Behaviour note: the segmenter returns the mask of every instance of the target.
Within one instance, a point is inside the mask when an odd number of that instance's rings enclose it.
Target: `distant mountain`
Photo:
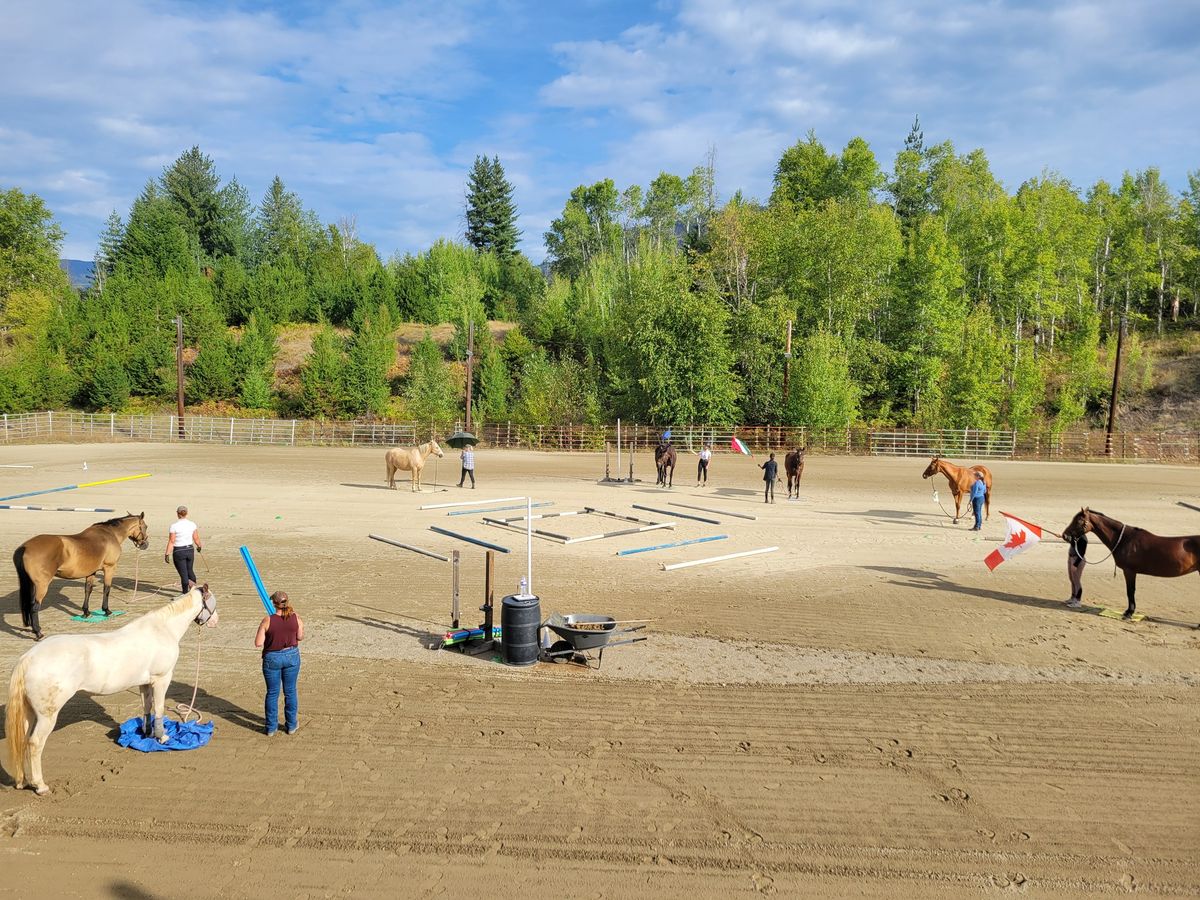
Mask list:
[[[91,286],[94,276],[94,262],[81,260],[67,259],[60,259],[59,263],[61,268],[68,274],[72,286],[78,289],[85,289]]]

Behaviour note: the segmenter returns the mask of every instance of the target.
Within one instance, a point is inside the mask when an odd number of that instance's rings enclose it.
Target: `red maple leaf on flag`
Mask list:
[[[1025,531],[1021,530],[1022,531],[1015,532],[1003,546],[1010,549],[1014,549],[1018,548],[1026,542],[1027,535]]]

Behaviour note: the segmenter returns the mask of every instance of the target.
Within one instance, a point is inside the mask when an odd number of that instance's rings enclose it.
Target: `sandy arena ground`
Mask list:
[[[980,894],[1197,896],[1200,885],[1200,582],[1142,579],[1137,625],[1066,609],[1065,545],[1046,542],[990,574],[981,561],[1004,537],[1000,508],[1059,529],[1083,503],[1163,534],[1200,533],[1200,515],[1175,501],[1199,502],[1195,468],[996,462],[993,514],[981,537],[949,522],[933,502],[921,460],[809,458],[801,501],[762,504],[754,461],[718,456],[709,489],[692,488],[695,457],[683,455],[674,490],[597,484],[603,456],[479,451],[477,491],[458,490],[456,453],[442,460],[426,494],[383,490],[383,450],[133,445],[5,446],[0,461],[34,469],[0,469],[0,495],[150,471],[153,478],[15,502],[145,509],[154,537],[149,552],[125,551],[112,605],[139,614],[173,596],[174,572],[161,559],[175,505],[187,502],[207,544],[197,569],[219,595],[221,626],[205,630],[198,705],[217,722],[213,743],[200,751],[143,755],[114,744],[116,724],[141,711],[136,692],[70,701],[44,754],[50,796],[0,790],[1,895],[27,897],[502,897],[959,896]],[[514,548],[497,559],[499,594],[514,591],[525,566],[524,537],[443,510],[418,512],[419,504],[514,496],[530,491],[552,512],[592,505],[635,516],[631,503],[696,502],[759,516],[714,526],[679,518],[677,529],[566,546],[535,540],[534,580],[544,610],[652,619],[648,642],[610,650],[601,671],[544,663],[525,670],[428,648],[449,624],[449,566],[366,539],[371,531],[441,551],[463,550],[463,620],[479,621],[484,553],[426,530],[437,523]],[[307,623],[301,678],[301,731],[262,735],[262,679],[252,639],[262,611],[236,549],[248,544],[270,589],[286,588]],[[37,532],[76,532],[104,515],[0,510],[0,543],[8,550]],[[55,581],[41,617],[46,633],[90,632],[123,624],[74,624],[83,584]],[[0,618],[0,672],[33,644],[20,624],[14,572],[6,567]],[[1084,600],[1123,610],[1124,583],[1105,562],[1086,571]],[[195,680],[196,628],[185,637],[170,702],[188,700]],[[659,565],[776,544],[778,553],[668,573]],[[730,539],[619,559],[616,550],[717,533]],[[551,519],[572,536],[614,529],[611,519]]]

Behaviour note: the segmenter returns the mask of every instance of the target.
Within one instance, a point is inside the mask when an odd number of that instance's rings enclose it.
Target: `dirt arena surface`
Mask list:
[[[116,724],[141,712],[137,691],[69,702],[43,758],[50,796],[0,789],[2,897],[613,897],[1081,895],[1197,896],[1200,878],[1200,581],[1141,579],[1137,625],[1067,609],[1066,545],[1049,541],[989,574],[981,560],[1005,537],[1000,508],[1059,530],[1083,503],[1162,534],[1200,533],[1200,515],[1175,501],[1200,502],[1195,468],[996,462],[992,517],[981,536],[945,519],[920,476],[926,461],[809,457],[800,502],[761,503],[755,460],[718,456],[707,489],[692,488],[696,457],[682,455],[673,492],[655,490],[649,456],[638,458],[642,485],[599,485],[603,456],[478,451],[478,490],[457,489],[457,453],[426,469],[426,493],[383,490],[383,450],[150,445],[5,446],[0,461],[33,469],[0,469],[0,495],[151,471],[153,478],[14,501],[145,510],[154,541],[140,557],[127,543],[112,604],[133,614],[157,607],[179,586],[161,556],[176,504],[187,503],[206,543],[196,569],[218,595],[221,626],[204,630],[198,705],[217,722],[213,742],[199,751],[142,755],[114,744]],[[715,526],[683,519],[671,530],[563,546],[535,539],[534,584],[544,610],[652,619],[648,642],[610,650],[600,671],[546,663],[524,670],[428,647],[449,626],[450,566],[366,539],[370,531],[443,552],[462,549],[463,621],[478,622],[484,551],[426,530],[433,523],[512,547],[497,559],[498,595],[514,591],[525,567],[524,536],[418,505],[529,494],[555,512],[589,506],[655,519],[631,503],[694,502],[759,516]],[[262,679],[252,637],[263,612],[236,549],[249,545],[269,589],[286,588],[306,623],[297,735],[262,735]],[[0,542],[8,551],[37,532],[77,532],[102,514],[0,510]],[[0,598],[0,669],[5,675],[32,640],[20,627],[15,577],[6,559]],[[73,622],[83,584],[55,581],[41,619],[47,634],[114,628]],[[1085,603],[1124,609],[1124,582],[1103,562],[1085,572]],[[185,637],[169,702],[191,698],[196,650],[196,628]],[[670,573],[659,565],[772,545],[780,552]],[[723,533],[726,540],[618,559],[615,550]],[[620,527],[591,516],[550,520],[576,536]]]

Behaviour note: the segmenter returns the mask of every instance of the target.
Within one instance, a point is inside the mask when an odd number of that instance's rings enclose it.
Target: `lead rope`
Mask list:
[[[1075,542],[1072,542],[1072,550],[1081,560],[1090,565],[1094,565],[1098,563],[1106,561],[1112,557],[1122,540],[1126,528],[1126,524],[1122,524],[1122,528],[1117,540],[1114,544],[1108,555],[1095,563],[1086,559],[1085,555],[1080,553],[1077,548]],[[1117,572],[1117,567],[1114,561],[1114,569],[1113,576],[1115,579]]]
[[[200,671],[201,649],[203,626],[198,627],[196,670],[192,697],[190,703],[179,703],[174,707],[181,717],[181,723],[187,724],[191,715],[195,714],[197,723],[201,723],[202,715],[199,709],[195,706],[198,689],[198,683]]]

